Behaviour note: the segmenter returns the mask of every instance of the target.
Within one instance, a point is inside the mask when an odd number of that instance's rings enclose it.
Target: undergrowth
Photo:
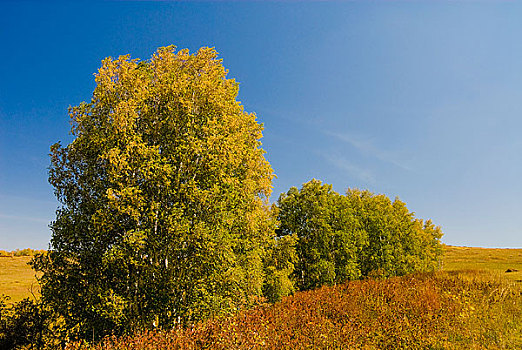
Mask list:
[[[368,279],[297,293],[276,304],[257,307],[227,318],[212,319],[185,329],[180,328],[167,331],[151,331],[120,338],[110,336],[94,346],[79,343],[69,344],[68,350],[85,349],[97,350],[194,349],[518,349],[522,348],[522,293],[520,288],[502,279],[492,278],[487,272],[473,271],[452,271],[412,275],[381,280]]]

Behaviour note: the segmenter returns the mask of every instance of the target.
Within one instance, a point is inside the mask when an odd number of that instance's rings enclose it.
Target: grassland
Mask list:
[[[33,258],[30,256],[0,256],[0,295],[4,294],[10,297],[10,302],[17,302],[27,297],[31,297],[33,293],[37,296],[39,290],[35,275],[35,273],[27,263]]]
[[[263,305],[228,318],[214,319],[183,329],[136,334],[125,338],[106,338],[104,342],[86,348],[94,350],[127,349],[233,349],[410,349],[522,349],[522,249],[488,249],[444,246],[443,271],[427,274],[417,274],[383,280],[362,280],[295,294],[274,305]],[[35,281],[34,273],[27,264],[31,257],[0,258],[0,294],[9,294],[14,301],[30,295],[30,290]],[[82,344],[69,344],[69,349],[86,349]],[[519,271],[507,273],[507,269]]]
[[[522,283],[522,249],[504,249],[482,248],[444,246],[443,270],[450,271],[482,270],[486,271],[492,275],[492,277],[505,278],[513,282]],[[508,270],[518,270],[514,272],[505,272]]]

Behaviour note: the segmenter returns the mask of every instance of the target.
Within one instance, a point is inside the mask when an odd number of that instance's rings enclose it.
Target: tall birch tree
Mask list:
[[[74,141],[65,147],[58,143],[52,146],[49,179],[61,204],[51,228],[52,236],[49,253],[34,260],[34,267],[42,273],[42,298],[65,318],[68,327],[82,337],[97,338],[112,332],[119,333],[140,328],[169,327],[236,310],[251,304],[261,295],[264,281],[263,262],[265,249],[272,239],[274,221],[270,217],[267,199],[270,194],[273,173],[261,147],[262,127],[253,113],[247,113],[237,99],[239,83],[226,77],[227,71],[213,48],[203,48],[194,54],[171,47],[159,48],[149,61],[141,61],[125,56],[105,59],[95,77],[96,85],[91,100],[70,108]]]

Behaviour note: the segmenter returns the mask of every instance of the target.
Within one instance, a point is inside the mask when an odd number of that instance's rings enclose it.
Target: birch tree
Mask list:
[[[52,236],[49,253],[34,260],[34,267],[42,273],[42,298],[63,315],[69,329],[76,330],[79,336],[90,338],[142,328],[169,327],[236,310],[251,304],[261,295],[265,278],[262,263],[265,249],[272,239],[274,221],[270,220],[267,199],[270,194],[273,173],[261,147],[262,127],[253,113],[247,113],[237,98],[239,84],[228,76],[214,48],[203,48],[194,54],[171,47],[159,48],[150,60],[142,61],[125,56],[105,59],[95,77],[96,85],[91,100],[70,108],[74,141],[65,147],[58,143],[52,146],[49,179],[61,204],[51,228]]]

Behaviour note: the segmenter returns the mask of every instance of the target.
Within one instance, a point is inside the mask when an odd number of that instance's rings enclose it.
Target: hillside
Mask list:
[[[234,317],[210,320],[185,330],[180,329],[169,332],[151,332],[124,338],[107,339],[91,349],[148,349],[152,348],[173,349],[301,349],[305,348],[344,349],[522,349],[522,285],[519,272],[506,273],[506,269],[522,270],[522,249],[491,249],[452,247],[446,245],[443,265],[444,271],[426,274],[417,274],[384,280],[362,280],[295,294],[272,306],[263,306],[240,313]]]
[[[491,249],[456,247],[445,246],[443,271],[426,274],[417,274],[384,280],[362,280],[295,294],[272,306],[264,305],[240,313],[232,317],[210,320],[185,330],[180,329],[169,332],[152,332],[121,339],[110,339],[90,349],[199,349],[203,348],[222,349],[278,349],[282,348],[379,349],[522,349],[522,249]],[[30,288],[34,281],[34,274],[27,263],[31,257],[0,258],[1,276],[0,293],[12,295],[14,301],[30,295]],[[80,345],[71,344],[69,349],[77,349]],[[507,269],[519,271],[506,273]]]
[[[38,296],[39,292],[38,284],[36,280],[35,273],[27,263],[32,259],[32,256],[0,256],[0,295],[4,294],[10,297],[10,302],[17,302],[28,297],[32,297],[32,293]]]
[[[464,270],[485,270],[498,277],[506,278],[511,281],[520,283],[522,280],[522,249],[477,248],[475,247],[466,247],[444,246],[443,265],[443,270],[447,271]],[[505,271],[511,270],[510,273]]]
[[[520,349],[522,345],[522,300],[521,289],[507,282],[491,280],[489,273],[477,272],[449,272],[418,274],[384,280],[363,280],[296,294],[272,306],[262,306],[239,314],[233,317],[207,321],[189,329],[180,329],[169,332],[151,332],[120,339],[110,339],[90,349],[207,349],[421,349]],[[79,345],[69,349],[80,349]]]

